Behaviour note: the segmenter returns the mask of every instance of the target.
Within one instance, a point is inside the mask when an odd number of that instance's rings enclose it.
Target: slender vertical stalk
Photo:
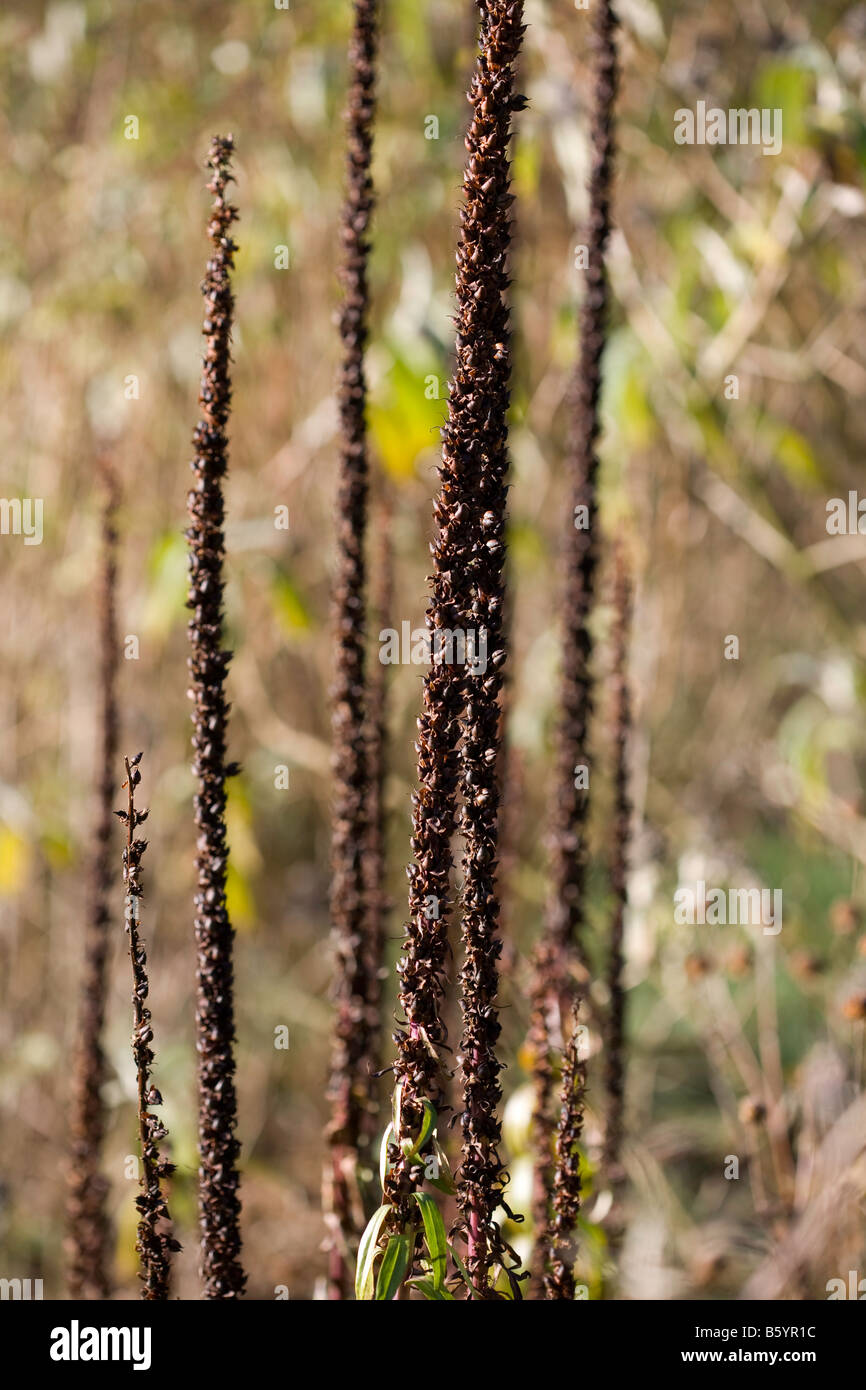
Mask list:
[[[104,485],[101,530],[101,569],[99,599],[101,718],[99,805],[92,870],[77,1051],[74,1071],[71,1120],[72,1148],[67,1214],[70,1252],[69,1287],[72,1298],[110,1298],[111,1280],[109,1263],[110,1225],[106,1209],[108,1182],[101,1170],[106,1118],[100,1090],[106,1075],[103,1042],[110,912],[112,805],[113,792],[112,771],[117,755],[118,735],[117,680],[119,651],[116,612],[118,487],[114,471],[106,458],[100,461]]]
[[[614,745],[614,797],[610,878],[614,902],[612,915],[607,978],[610,998],[605,1049],[605,1079],[608,1101],[607,1119],[602,1164],[606,1178],[616,1186],[621,1181],[620,1154],[623,1133],[625,1060],[625,1000],[623,982],[624,956],[623,945],[631,814],[632,809],[629,795],[627,759],[630,739],[631,709],[627,669],[631,604],[631,587],[627,561],[621,545],[617,545],[614,595],[615,623],[613,635],[612,714]]]
[[[597,442],[600,429],[599,402],[608,305],[608,288],[605,259],[611,223],[611,198],[614,167],[614,108],[618,79],[615,14],[609,0],[599,0],[594,7],[594,84],[591,119],[592,162],[589,187],[588,258],[580,332],[580,347],[572,387],[572,435],[568,454],[573,500],[567,527],[562,681],[556,759],[550,886],[543,936],[536,957],[530,1034],[535,1060],[534,1128],[536,1141],[533,1209],[536,1231],[549,1230],[549,1207],[552,1184],[551,1117],[553,1070],[548,1054],[563,1032],[560,1020],[567,1011],[575,959],[586,976],[587,958],[583,940],[586,833],[589,803],[587,734],[592,711],[590,615],[594,598],[597,561]],[[541,1277],[552,1253],[543,1239],[536,1239],[534,1274]]]
[[[461,973],[463,1112],[461,1118],[463,1152],[457,1195],[467,1242],[466,1265],[477,1295],[489,1295],[491,1267],[506,1253],[494,1215],[502,1202],[504,1171],[499,1152],[501,1132],[497,1109],[501,1094],[496,1046],[500,1032],[498,1013],[499,908],[497,887],[502,668],[505,657],[503,622],[508,410],[511,361],[507,262],[511,237],[510,150],[512,113],[523,108],[526,100],[514,92],[515,71],[524,34],[522,1],[488,0],[481,4],[480,48],[469,96],[474,111],[466,141],[468,154],[457,259],[457,356],[443,441],[443,456],[455,460],[469,532],[462,624],[468,648],[471,637],[478,665],[466,669],[461,762],[463,859],[462,928],[464,963]]]
[[[140,752],[133,760],[124,759],[127,780],[122,786],[128,790],[127,810],[115,812],[127,827],[127,842],[123,853],[124,881],[126,885],[125,922],[133,975],[133,1008],[134,1024],[132,1047],[137,1076],[138,1118],[142,1168],[140,1183],[141,1192],[136,1201],[139,1214],[136,1249],[141,1260],[142,1300],[161,1301],[169,1297],[172,1255],[181,1248],[171,1232],[170,1215],[162,1189],[162,1179],[174,1173],[174,1165],[161,1157],[159,1146],[168,1131],[148,1107],[162,1104],[162,1097],[151,1081],[151,1068],[154,1058],[151,1013],[145,1002],[149,993],[146,953],[139,934],[141,896],[140,868],[147,841],[136,838],[135,831],[147,819],[148,811],[137,811],[133,794],[141,779],[138,765],[142,756]]]
[[[399,966],[404,1023],[398,1027],[393,1142],[388,1147],[383,1202],[392,1208],[384,1229],[409,1242],[408,1272],[415,1267],[420,1219],[414,1200],[426,1171],[415,1157],[431,1104],[437,1116],[446,1103],[441,1050],[447,1046],[443,1012],[450,912],[451,841],[456,827],[458,784],[464,796],[464,888],[463,1165],[461,1171],[461,1226],[469,1247],[469,1279],[481,1297],[492,1296],[488,1271],[511,1255],[491,1217],[501,1202],[504,1175],[498,1154],[497,965],[499,950],[495,888],[498,791],[503,544],[510,360],[506,261],[510,238],[509,150],[511,114],[526,103],[513,92],[514,70],[522,39],[522,3],[479,0],[481,23],[478,57],[469,98],[475,110],[466,141],[468,153],[458,251],[456,365],[450,391],[434,512],[433,571],[426,620],[431,652],[418,724],[418,785],[413,797],[413,862],[409,869],[409,917]],[[466,662],[454,658],[454,634],[463,634]],[[433,1151],[444,1161],[434,1130]]]
[[[372,664],[368,687],[366,749],[368,769],[367,840],[365,859],[366,919],[365,934],[369,952],[367,975],[367,1021],[366,1026],[367,1060],[361,1072],[372,1077],[381,1066],[382,1028],[382,981],[386,936],[386,923],[389,906],[386,890],[385,801],[388,737],[388,665],[376,659]],[[391,507],[383,501],[379,515],[380,553],[375,595],[372,607],[374,626],[380,629],[389,625],[393,604],[393,545],[391,533]],[[378,1109],[376,1093],[371,1088],[368,1131],[372,1139]]]
[[[332,698],[333,791],[330,906],[335,952],[334,1006],[335,1014],[329,1093],[332,1109],[328,1132],[330,1160],[325,1182],[325,1202],[330,1219],[329,1297],[342,1300],[347,1294],[350,1261],[359,1233],[355,1216],[357,1155],[367,1132],[372,1080],[369,1074],[369,951],[366,936],[368,907],[364,865],[369,807],[369,783],[365,681],[365,544],[367,524],[368,470],[364,357],[369,328],[368,233],[373,207],[371,168],[378,41],[378,0],[355,0],[349,59],[351,74],[347,112],[347,178],[342,224],[344,298],[340,322],[343,356],[339,385],[340,431],[340,471],[337,502],[336,570],[333,605],[337,660]]]
[[[214,198],[208,232],[213,248],[202,287],[205,302],[204,333],[206,342],[199,402],[203,414],[194,434],[194,487],[188,497],[189,593],[187,605],[193,615],[189,623],[194,773],[197,784],[194,806],[197,835],[195,929],[198,954],[196,1027],[197,1031],[199,1110],[201,1269],[206,1299],[239,1298],[246,1284],[241,1265],[237,1160],[240,1146],[235,1136],[237,1110],[234,1078],[233,933],[226,905],[227,842],[225,824],[226,780],[239,769],[226,761],[228,706],[224,687],[231,653],[223,649],[224,479],[227,467],[227,424],[231,403],[230,344],[234,302],[230,284],[236,246],[230,234],[238,213],[224,196],[231,177],[232,136],[212,140],[208,161],[212,174],[208,187]]]
[[[544,1276],[545,1298],[574,1300],[576,1290],[573,1269],[576,1251],[574,1237],[581,1201],[581,1178],[578,1146],[582,1132],[586,1074],[582,1043],[582,1031],[579,1024],[579,999],[575,995],[572,1008],[570,1034],[565,1051],[560,1098],[560,1114],[556,1137],[551,1223],[547,1237],[551,1251],[551,1263]]]

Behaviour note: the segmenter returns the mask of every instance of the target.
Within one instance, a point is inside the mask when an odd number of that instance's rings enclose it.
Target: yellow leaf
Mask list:
[[[22,890],[28,879],[32,856],[30,844],[21,836],[7,826],[0,826],[0,895],[11,896]]]

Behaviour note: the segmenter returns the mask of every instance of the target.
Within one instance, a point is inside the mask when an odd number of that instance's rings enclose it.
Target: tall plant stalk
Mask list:
[[[367,842],[364,861],[366,898],[366,937],[369,953],[367,977],[367,1021],[366,1030],[368,1057],[362,1073],[374,1076],[382,1065],[382,985],[389,904],[386,888],[386,822],[385,793],[388,764],[388,665],[377,659],[372,665],[368,686],[366,752],[368,765]],[[381,630],[389,625],[393,608],[394,560],[391,530],[392,515],[389,501],[383,501],[379,510],[381,547],[372,608],[374,626]],[[378,1095],[372,1090],[367,1118],[369,1134],[372,1138],[378,1111]]]
[[[364,1235],[356,1285],[359,1297],[391,1298],[408,1282],[433,1299],[452,1298],[444,1283],[447,1255],[444,1226],[436,1202],[423,1188],[426,1179],[446,1194],[455,1192],[436,1130],[445,1100],[442,1053],[447,1044],[443,1013],[451,904],[452,837],[457,824],[457,787],[462,785],[466,807],[464,820],[464,1094],[461,1223],[468,1242],[471,1267],[449,1250],[474,1296],[492,1296],[488,1273],[495,1260],[507,1266],[509,1254],[491,1217],[501,1202],[503,1174],[498,1152],[497,957],[495,885],[502,603],[502,575],[509,370],[506,258],[510,239],[508,151],[511,113],[525,104],[513,91],[514,69],[522,40],[522,3],[479,3],[481,22],[479,53],[469,99],[473,105],[458,252],[456,369],[451,384],[434,514],[433,568],[426,620],[431,649],[418,724],[418,785],[413,797],[413,862],[409,870],[409,914],[399,966],[402,1021],[397,1030],[393,1117],[382,1146],[383,1203]],[[463,633],[466,657],[475,659],[472,675],[447,642],[453,633]]]
[[[578,1145],[582,1134],[586,1073],[579,1016],[579,1000],[575,995],[572,1008],[570,1034],[565,1050],[560,1095],[560,1113],[556,1136],[553,1189],[549,1230],[545,1235],[551,1249],[551,1262],[544,1275],[545,1298],[555,1300],[574,1300],[576,1289],[573,1268],[576,1253],[574,1235],[581,1204],[581,1177]]]
[[[498,1021],[499,908],[497,882],[501,755],[500,697],[505,656],[503,615],[510,348],[508,254],[511,239],[510,150],[512,113],[526,104],[513,88],[524,30],[522,2],[481,3],[480,49],[469,95],[474,114],[466,140],[468,154],[457,259],[457,357],[443,438],[443,456],[454,461],[471,538],[464,578],[467,591],[462,621],[467,643],[472,633],[480,669],[466,671],[461,766],[463,859],[462,926],[464,961],[461,973],[462,1161],[457,1177],[457,1198],[467,1243],[466,1265],[475,1294],[485,1298],[491,1291],[491,1268],[496,1263],[509,1267],[495,1212],[501,1206],[505,1172],[500,1156]]]
[[[232,137],[215,136],[208,157],[213,204],[208,230],[213,248],[203,283],[205,352],[199,401],[202,417],[194,432],[194,487],[188,498],[189,593],[188,597],[193,738],[193,769],[197,785],[194,807],[197,830],[195,929],[198,956],[196,1025],[198,1060],[201,1268],[206,1299],[237,1298],[243,1293],[246,1278],[240,1262],[237,1115],[234,1075],[233,932],[226,905],[227,844],[225,822],[226,780],[239,769],[226,761],[228,709],[224,686],[231,653],[223,649],[224,479],[227,468],[227,425],[231,403],[230,346],[234,301],[230,284],[236,246],[230,231],[238,211],[225,200],[234,145]]]
[[[117,685],[119,650],[116,611],[118,533],[116,523],[119,487],[111,464],[103,458],[101,465],[104,488],[101,523],[101,565],[99,601],[101,721],[98,796],[99,802],[91,880],[77,1051],[73,1077],[71,1128],[72,1146],[67,1212],[70,1256],[68,1278],[71,1297],[109,1298],[112,1286],[109,1252],[110,1224],[106,1208],[108,1184],[101,1167],[105,1134],[105,1110],[100,1092],[106,1075],[103,1047],[110,912],[113,771],[118,747]]]
[[[625,997],[623,981],[624,959],[623,941],[627,888],[628,856],[632,807],[629,794],[627,761],[631,726],[631,709],[627,667],[631,608],[631,586],[628,565],[622,545],[616,547],[615,587],[614,594],[615,622],[613,635],[612,716],[614,747],[614,800],[610,878],[613,900],[607,979],[610,998],[605,1047],[605,1078],[608,1105],[603,1156],[603,1170],[608,1181],[617,1186],[622,1178],[620,1159],[624,1122],[625,1056]]]
[[[583,940],[586,837],[589,803],[588,729],[592,712],[590,615],[594,599],[598,549],[597,524],[597,442],[600,429],[599,402],[608,308],[608,286],[605,259],[611,224],[611,198],[614,167],[614,110],[618,81],[615,16],[609,0],[599,0],[594,7],[594,83],[591,117],[591,163],[585,292],[580,321],[580,346],[572,387],[569,463],[572,493],[567,532],[562,673],[554,776],[555,802],[551,842],[550,886],[543,934],[535,957],[530,1039],[534,1060],[534,1137],[535,1159],[533,1209],[536,1232],[548,1230],[552,1182],[554,1121],[552,1115],[554,1073],[551,1050],[562,1039],[575,961],[586,978],[588,958]],[[541,1279],[552,1255],[548,1241],[536,1238],[534,1272]]]
[[[133,977],[133,1024],[132,1049],[136,1068],[139,1134],[142,1169],[140,1184],[141,1191],[136,1201],[139,1217],[136,1248],[141,1262],[142,1300],[161,1301],[169,1298],[172,1255],[181,1248],[171,1231],[170,1215],[162,1188],[162,1180],[174,1173],[174,1165],[161,1157],[159,1145],[168,1133],[159,1118],[150,1111],[151,1106],[162,1104],[162,1097],[150,1078],[154,1057],[151,1013],[145,1002],[149,993],[146,953],[139,932],[142,891],[140,879],[141,861],[148,842],[136,837],[135,832],[147,820],[148,812],[135,808],[135,789],[141,780],[140,753],[134,758],[124,760],[127,779],[123,786],[128,792],[126,811],[115,812],[127,827],[127,842],[123,853],[124,881],[126,886],[125,929],[128,935]]]
[[[368,232],[374,205],[371,172],[378,42],[378,0],[355,0],[349,59],[351,73],[347,112],[347,178],[342,224],[344,296],[340,324],[343,354],[339,386],[340,429],[340,470],[337,503],[336,570],[333,605],[337,663],[332,698],[332,766],[333,790],[330,911],[335,951],[334,1003],[335,1015],[330,1074],[331,1119],[327,1130],[331,1157],[324,1187],[332,1238],[329,1259],[329,1297],[342,1300],[347,1294],[350,1261],[359,1236],[357,1180],[358,1155],[369,1133],[371,1022],[370,946],[367,937],[369,905],[364,863],[368,837],[370,780],[365,681],[365,549],[368,496],[368,465],[364,355],[369,331]]]

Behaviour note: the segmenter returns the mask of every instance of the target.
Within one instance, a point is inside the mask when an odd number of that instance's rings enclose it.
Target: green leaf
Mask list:
[[[422,1278],[409,1281],[410,1285],[420,1291],[430,1301],[455,1301],[453,1296],[446,1287],[437,1288],[432,1279],[426,1278]]]
[[[426,1244],[431,1264],[431,1270],[435,1287],[440,1290],[443,1286],[447,1264],[447,1238],[443,1220],[437,1204],[428,1193],[417,1192],[413,1195],[421,1210]]]
[[[472,1283],[469,1273],[464,1264],[456,1252],[453,1246],[450,1246],[450,1252],[455,1265],[467,1286],[473,1299],[480,1300],[480,1296]]]
[[[182,533],[173,531],[165,533],[156,540],[147,558],[148,577],[143,622],[146,631],[158,638],[164,638],[185,615],[188,582],[187,557],[187,546]]]
[[[392,1122],[395,1134],[399,1134],[401,1126],[402,1106],[402,1099],[403,1079],[401,1078],[396,1084],[392,1101]]]
[[[415,1141],[407,1140],[402,1141],[401,1148],[406,1158],[413,1159],[419,1154],[435,1129],[437,1118],[436,1111],[429,1100],[424,1099],[422,1103],[423,1107],[422,1123],[418,1137]]]
[[[450,1174],[446,1175],[442,1175],[438,1178],[427,1179],[433,1187],[444,1195],[454,1196],[457,1191],[456,1185]]]
[[[388,1167],[387,1148],[394,1131],[393,1124],[389,1123],[384,1132],[380,1148],[379,1163],[379,1168],[380,1180],[384,1188],[385,1179],[388,1171]]]
[[[383,1221],[391,1209],[390,1205],[384,1204],[378,1208],[368,1223],[360,1241],[357,1262],[355,1285],[356,1300],[369,1301],[373,1299],[374,1283],[373,1267],[377,1254],[377,1242]]]
[[[457,1190],[447,1157],[438,1140],[434,1138],[433,1145],[435,1158],[439,1164],[440,1170],[440,1177],[427,1179],[436,1189],[446,1195],[455,1195]]]
[[[389,1301],[393,1299],[401,1284],[409,1267],[413,1236],[401,1234],[390,1238],[382,1260],[374,1296],[375,1301]]]
[[[270,597],[277,620],[284,631],[289,634],[308,629],[311,625],[310,612],[301,591],[285,568],[275,565],[270,581]]]

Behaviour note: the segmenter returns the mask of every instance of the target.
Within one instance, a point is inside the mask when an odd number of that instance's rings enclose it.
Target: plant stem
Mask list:
[[[118,533],[115,525],[119,494],[115,472],[106,457],[99,460],[104,484],[101,529],[101,570],[99,600],[101,720],[99,806],[86,938],[85,959],[72,1099],[72,1157],[67,1212],[70,1251],[69,1288],[72,1298],[94,1297],[105,1299],[111,1296],[110,1254],[110,1224],[106,1209],[108,1182],[101,1170],[105,1130],[105,1113],[101,1093],[106,1068],[103,1046],[110,911],[113,772],[118,746],[118,708],[117,703],[118,643],[116,608]]]
[[[623,982],[624,956],[623,952],[624,920],[627,897],[628,857],[632,808],[628,788],[628,756],[631,722],[631,711],[627,669],[631,604],[631,586],[627,562],[622,545],[616,546],[612,685],[614,745],[614,800],[610,878],[614,901],[609,948],[608,983],[610,997],[605,1055],[605,1078],[608,1097],[608,1108],[602,1164],[605,1177],[617,1188],[622,1180],[620,1161],[624,1116],[625,1033],[625,1000]]]
[[[536,1139],[534,1186],[534,1217],[537,1234],[533,1270],[539,1280],[552,1254],[542,1232],[548,1230],[552,1184],[553,1068],[545,1058],[562,1037],[573,985],[572,966],[576,963],[585,980],[589,975],[583,933],[589,797],[588,730],[592,712],[590,615],[594,599],[597,562],[597,441],[600,430],[599,403],[608,306],[608,288],[605,259],[611,223],[611,200],[614,165],[614,108],[618,79],[615,14],[608,0],[595,4],[594,74],[591,122],[592,161],[589,188],[588,259],[580,327],[580,346],[573,379],[569,468],[573,489],[567,529],[562,679],[554,777],[555,793],[549,892],[543,935],[535,958],[531,1036],[534,1055],[534,1128]]]

